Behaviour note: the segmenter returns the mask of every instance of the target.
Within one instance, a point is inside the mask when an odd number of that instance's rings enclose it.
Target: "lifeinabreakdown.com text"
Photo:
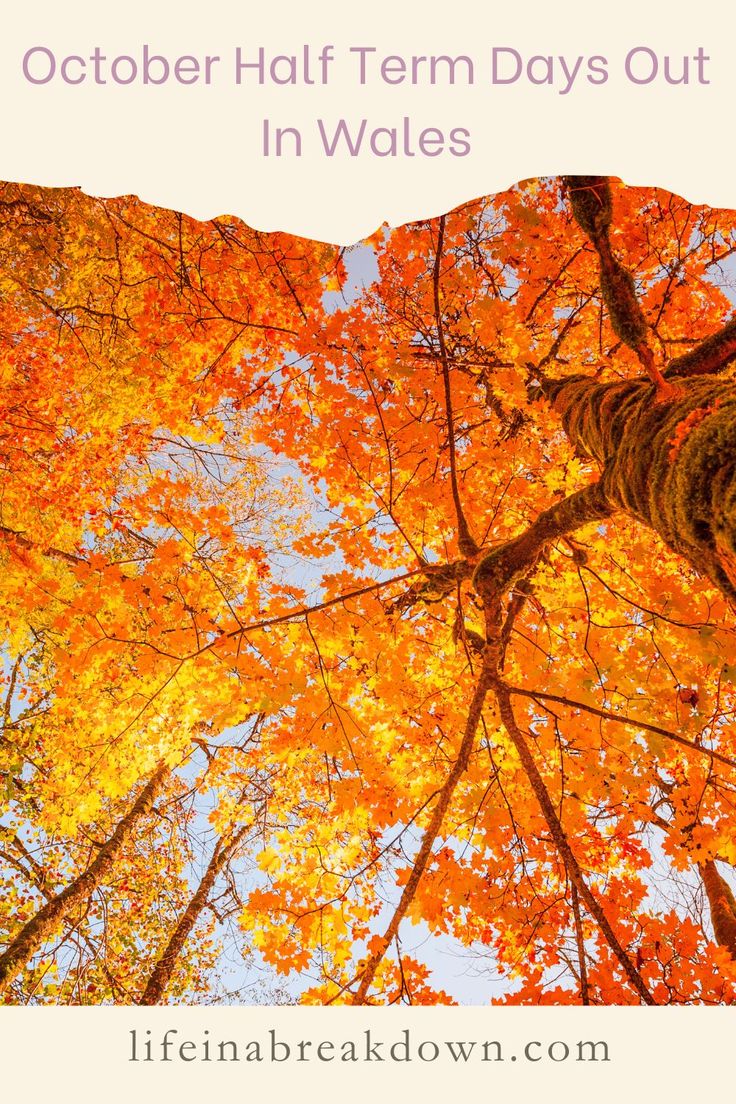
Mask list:
[[[174,1027],[162,1031],[130,1029],[127,1061],[144,1063],[238,1062],[271,1064],[317,1062],[322,1063],[408,1063],[473,1064],[477,1062],[611,1062],[609,1044],[603,1040],[530,1039],[514,1045],[497,1040],[472,1039],[452,1040],[420,1035],[408,1028],[388,1036],[381,1035],[368,1029],[346,1038],[298,1039],[280,1037],[276,1030],[270,1029],[257,1038],[217,1038],[205,1029],[195,1039]]]

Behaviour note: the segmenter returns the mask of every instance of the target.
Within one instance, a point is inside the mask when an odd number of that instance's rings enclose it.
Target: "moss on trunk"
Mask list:
[[[569,438],[579,450],[602,464],[601,484],[611,505],[630,513],[657,532],[669,547],[689,560],[697,571],[711,579],[729,598],[736,599],[736,385],[733,380],[714,377],[697,377],[678,381],[676,397],[668,402],[656,401],[656,390],[648,381],[634,380],[605,385],[583,376],[543,383],[545,393],[560,413]]]
[[[728,949],[732,957],[736,960],[736,900],[728,884],[719,873],[713,859],[700,865],[699,869],[709,904],[715,938],[720,945]]]

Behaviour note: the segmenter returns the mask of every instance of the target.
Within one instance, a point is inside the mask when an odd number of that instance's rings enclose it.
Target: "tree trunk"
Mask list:
[[[172,975],[189,936],[209,898],[210,893],[219,874],[233,853],[250,826],[241,827],[226,843],[222,838],[218,841],[206,870],[195,892],[175,928],[165,949],[158,960],[144,991],[137,1004],[147,1006],[160,1004],[170,983]]]
[[[603,468],[600,484],[612,508],[624,510],[657,532],[669,547],[687,559],[698,572],[706,576],[730,599],[736,600],[736,386],[732,379],[702,376],[677,380],[677,394],[669,401],[657,401],[653,385],[641,379],[602,385],[587,377],[578,376],[563,380],[542,382],[544,392],[562,416],[564,427],[572,443],[582,452],[600,462]]]
[[[699,865],[699,870],[708,899],[714,932],[718,944],[728,949],[732,957],[736,960],[736,900],[728,884],[719,872],[713,859]]]
[[[88,899],[112,868],[121,851],[130,838],[138,823],[151,809],[170,771],[166,764],[161,762],[129,811],[119,822],[113,834],[101,848],[87,870],[62,891],[50,898],[34,917],[25,924],[0,957],[0,997],[6,992],[13,980],[52,935],[65,918],[71,914],[75,908]]]
[[[651,382],[640,379],[605,385],[585,376],[541,381],[543,391],[560,413],[571,443],[603,466],[601,485],[613,509],[625,510],[657,532],[669,546],[715,584],[730,600],[736,600],[736,384],[717,375],[736,359],[736,319],[731,321],[660,372],[649,342],[651,334],[636,294],[634,279],[616,256],[610,234],[614,207],[607,177],[564,177],[574,217],[598,254],[601,293],[613,331],[637,356]]]

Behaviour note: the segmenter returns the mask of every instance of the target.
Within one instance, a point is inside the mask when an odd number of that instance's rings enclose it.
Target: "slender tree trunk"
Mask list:
[[[581,1003],[586,1006],[590,1005],[590,998],[587,971],[586,955],[578,892],[574,881],[571,881],[571,900],[573,911],[579,967],[580,989]]]
[[[546,821],[552,838],[563,861],[569,877],[587,911],[597,924],[628,980],[645,1004],[652,1005],[656,1003],[626,950],[619,941],[601,905],[588,886],[531,752],[521,730],[516,722],[508,689],[498,681],[494,687],[502,721],[515,747],[523,768]]]
[[[177,924],[147,983],[145,990],[137,1003],[148,1006],[160,1004],[170,983],[175,968],[190,934],[207,902],[218,875],[231,857],[250,826],[246,824],[228,839],[219,839],[206,870],[195,892]]]
[[[728,949],[732,957],[736,960],[736,900],[728,884],[718,871],[714,860],[710,860],[699,865],[699,870],[708,899],[714,932],[718,944]]]
[[[65,918],[87,899],[103,881],[112,868],[123,848],[130,838],[140,820],[150,811],[170,771],[166,764],[161,762],[127,814],[121,819],[112,835],[102,847],[88,869],[62,891],[50,898],[33,918],[27,922],[0,957],[0,997],[6,992],[13,980],[52,935]]]
[[[377,947],[368,957],[359,978],[359,985],[351,1000],[351,1005],[363,1005],[368,1003],[368,993],[377,971],[392,941],[397,937],[400,925],[415,896],[417,889],[432,856],[432,849],[442,827],[443,821],[458,783],[468,766],[472,749],[481,719],[483,707],[490,685],[491,663],[488,655],[478,678],[468,712],[465,729],[458,755],[439,793],[429,822],[425,831],[411,871],[399,901]]]

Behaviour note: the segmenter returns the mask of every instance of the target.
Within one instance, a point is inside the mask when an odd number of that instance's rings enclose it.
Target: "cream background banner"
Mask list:
[[[36,2],[6,9],[0,53],[3,117],[0,178],[49,185],[78,185],[92,194],[136,193],[146,200],[203,218],[233,213],[259,229],[281,229],[346,245],[370,233],[385,221],[393,225],[442,212],[465,200],[506,188],[520,178],[557,173],[611,173],[631,184],[660,185],[696,202],[736,207],[732,107],[736,100],[736,16],[724,0],[621,0],[604,6],[581,0],[512,2],[377,0],[359,8],[348,3],[246,2],[210,0],[206,3],[130,0],[124,4]],[[342,117],[354,131],[365,118],[368,132],[376,127],[410,128],[414,149],[420,129],[469,130],[471,151],[465,156],[326,155],[316,120],[331,134]],[[150,84],[119,84],[108,78],[110,62],[121,54],[140,60],[143,44],[172,62],[182,55],[218,56],[209,82]],[[454,86],[440,65],[432,87],[424,65],[417,84],[384,82],[375,59],[395,55],[469,55],[475,67],[473,86],[464,82],[465,65],[458,66]],[[302,65],[304,45],[310,47],[313,84],[258,84],[249,69],[241,86],[235,83],[236,49],[244,60],[295,54]],[[515,83],[491,84],[492,47],[516,50],[525,66],[534,54],[552,57],[553,84],[532,84],[525,74]],[[83,83],[66,85],[60,78],[61,60],[71,54],[87,60],[97,46],[106,59],[107,84],[96,84],[90,62]],[[56,75],[47,83],[34,85],[22,75],[25,52],[41,45],[57,58]],[[263,156],[263,119],[276,126],[297,128],[303,138],[300,158],[285,138],[283,157]],[[587,80],[589,58],[606,57],[607,81],[594,84]],[[349,53],[353,46],[372,46],[365,86],[359,83],[359,55]],[[317,57],[326,45],[334,47],[326,85],[318,81]],[[658,71],[651,83],[637,84],[626,77],[625,58],[639,48],[631,69],[638,80]],[[512,53],[499,54],[499,76],[508,78],[517,67]],[[39,52],[28,65],[37,80],[49,73]],[[568,93],[562,57],[570,72],[579,56],[584,60]],[[665,57],[671,77],[678,80],[688,57],[689,83],[670,84],[665,77]],[[73,80],[83,73],[77,61],[65,70]],[[536,61],[531,72],[544,78],[546,62]],[[131,68],[122,62],[117,74],[125,80]],[[696,65],[699,50],[709,61]]]

